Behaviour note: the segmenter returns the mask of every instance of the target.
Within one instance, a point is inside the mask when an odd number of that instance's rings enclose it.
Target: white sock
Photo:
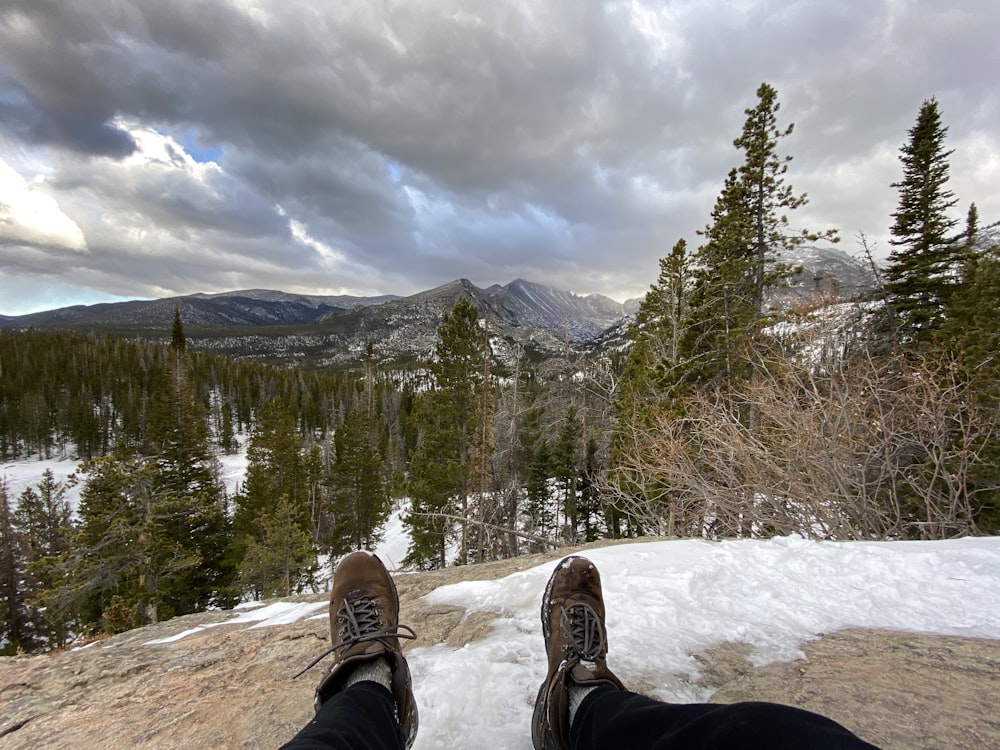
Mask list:
[[[582,702],[587,695],[598,687],[598,685],[586,686],[568,685],[569,711],[569,723],[571,727],[578,710]]]
[[[348,676],[344,684],[345,688],[362,681],[370,681],[378,683],[391,690],[391,671],[389,663],[383,656],[372,661],[357,666]]]

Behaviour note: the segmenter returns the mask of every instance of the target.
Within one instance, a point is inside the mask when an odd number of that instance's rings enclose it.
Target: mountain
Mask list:
[[[159,327],[172,318],[176,306],[187,326],[261,326],[306,324],[328,314],[367,305],[380,304],[396,298],[390,295],[374,297],[328,296],[298,295],[269,290],[246,290],[214,294],[199,294],[150,300],[143,300],[70,307],[15,317],[0,318],[0,326],[47,326],[60,325],[98,327]]]
[[[504,286],[495,285],[483,290],[464,278],[411,296],[351,297],[297,295],[271,290],[253,290],[73,307],[9,318],[0,325],[101,329],[131,336],[166,340],[175,307],[180,310],[191,348],[239,357],[255,357],[284,363],[317,366],[344,366],[360,362],[368,342],[372,340],[380,360],[397,362],[426,357],[433,351],[438,327],[444,314],[463,296],[477,305],[488,322],[497,358],[505,361],[515,343],[542,356],[591,339],[626,316],[625,306],[601,295],[582,296],[520,279]]]
[[[844,301],[854,299],[874,289],[876,285],[875,273],[868,265],[839,249],[830,247],[803,246],[781,253],[780,258],[782,262],[801,269],[790,281],[788,287],[772,289],[772,299],[803,298],[819,295]]]
[[[406,297],[390,295],[367,297],[303,295],[260,289],[71,307],[16,317],[0,318],[0,327],[54,327],[109,331],[120,335],[166,341],[175,307],[180,310],[191,348],[235,357],[261,359],[291,366],[350,367],[360,363],[370,340],[380,362],[400,364],[424,359],[432,354],[442,316],[462,297],[478,306],[489,329],[494,358],[501,363],[512,363],[517,351],[537,360],[573,348],[591,352],[624,346],[627,323],[639,305],[636,299],[623,304],[596,293],[584,296],[521,279],[481,289],[466,279],[461,279]],[[772,303],[783,306],[809,296],[851,298],[874,286],[873,274],[859,262],[837,249],[801,248],[783,259],[803,269],[789,287],[772,291]]]

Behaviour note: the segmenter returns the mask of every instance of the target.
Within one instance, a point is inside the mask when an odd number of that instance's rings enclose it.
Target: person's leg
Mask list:
[[[406,739],[396,718],[395,700],[387,688],[375,682],[365,681],[357,683],[333,696],[322,705],[314,718],[291,740],[282,746],[281,750],[403,750],[406,746]]]
[[[317,716],[284,747],[298,750],[328,748],[339,750],[364,750],[368,748],[410,748],[416,736],[418,719],[408,666],[400,645],[400,638],[415,638],[412,629],[398,624],[399,603],[395,583],[376,555],[358,551],[346,556],[338,565],[334,576],[329,609],[332,647],[319,659],[333,653],[333,663],[317,688],[314,701]]]
[[[788,750],[857,750],[874,748],[840,725],[821,715],[783,705],[755,702],[728,704],[668,704],[637,694],[603,686],[589,693],[583,700],[572,722],[569,746],[575,750],[599,750],[603,748],[655,750]]]
[[[532,739],[535,750],[569,750],[569,739],[572,716],[587,691],[598,689],[624,690],[623,683],[606,667],[607,639],[605,624],[605,610],[599,572],[588,559],[571,555],[560,562],[550,578],[543,596],[541,611],[543,632],[548,661],[548,673],[538,691],[532,721]]]
[[[767,703],[669,705],[628,691],[607,666],[607,638],[604,601],[597,567],[583,557],[570,556],[557,564],[543,595],[541,615],[549,670],[539,690],[532,721],[532,738],[535,750],[601,750],[606,749],[677,750],[726,750],[816,748],[827,750],[873,748],[830,719],[800,709]]]

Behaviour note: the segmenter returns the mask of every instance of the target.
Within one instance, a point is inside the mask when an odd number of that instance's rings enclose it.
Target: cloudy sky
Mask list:
[[[856,233],[865,232],[885,256],[899,170],[898,152],[923,100],[935,95],[948,130],[956,219],[975,200],[984,222],[1000,220],[1000,4],[992,0],[739,0],[601,2],[588,0],[4,0],[0,4],[0,314],[17,314],[76,303],[261,287],[320,294],[410,294],[463,276],[482,286],[521,277],[580,293],[601,292],[620,300],[642,294],[657,275],[657,262],[680,236],[695,245],[728,170],[741,160],[732,144],[763,80],[778,88],[782,123],[796,123],[781,149],[794,157],[787,178],[812,201],[792,219],[796,226],[840,229],[843,249],[857,253]]]

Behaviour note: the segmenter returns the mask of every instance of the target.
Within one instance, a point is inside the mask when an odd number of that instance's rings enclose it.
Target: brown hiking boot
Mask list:
[[[335,572],[329,607],[332,647],[327,653],[334,653],[334,662],[317,688],[314,703],[317,711],[328,700],[343,689],[351,671],[360,666],[384,657],[391,674],[391,690],[396,704],[396,715],[405,737],[407,748],[411,746],[417,732],[418,718],[407,662],[401,651],[400,638],[413,639],[415,635],[412,629],[398,624],[398,595],[393,580],[377,556],[359,550],[342,559]]]
[[[599,573],[593,563],[582,557],[571,555],[558,564],[549,581],[542,602],[541,615],[548,662],[548,673],[537,694],[532,723],[532,739],[535,750],[569,750],[569,687],[574,686],[589,687],[603,685],[624,689],[623,684],[606,666],[607,642],[605,611]]]

